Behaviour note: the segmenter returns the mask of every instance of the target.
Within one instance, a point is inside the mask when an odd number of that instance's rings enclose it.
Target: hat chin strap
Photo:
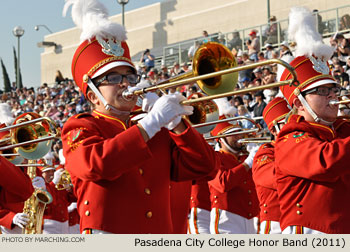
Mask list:
[[[238,153],[238,151],[233,150],[231,146],[228,145],[224,137],[223,139],[222,137],[221,141],[230,152],[234,153]]]
[[[317,115],[312,109],[305,99],[301,93],[299,89],[295,89],[294,92],[295,96],[296,94],[298,98],[303,105],[309,113],[313,118],[315,122],[320,123],[324,125],[330,126],[334,123],[333,122],[327,121],[317,116]]]
[[[113,106],[107,103],[107,102],[103,96],[93,83],[89,77],[87,83],[87,84],[91,89],[98,97],[102,102],[104,106],[104,108],[108,111],[110,111],[114,113],[115,115],[120,116],[130,115],[130,112],[128,111],[121,111],[117,109]]]

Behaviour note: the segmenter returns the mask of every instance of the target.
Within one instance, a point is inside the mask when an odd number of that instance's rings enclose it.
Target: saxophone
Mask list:
[[[25,201],[23,211],[25,213],[29,216],[29,220],[27,225],[22,229],[22,234],[41,234],[42,232],[43,217],[45,209],[46,204],[50,204],[52,201],[52,197],[50,193],[45,190],[41,189],[35,189],[34,193]],[[36,166],[28,166],[27,171],[28,176],[32,179],[36,176]],[[34,164],[36,160],[28,160],[29,164]]]

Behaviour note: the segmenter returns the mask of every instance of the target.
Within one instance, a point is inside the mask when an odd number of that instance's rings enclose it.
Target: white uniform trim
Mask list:
[[[189,221],[189,229],[191,234],[210,234],[210,211],[203,209],[194,207],[191,210]]]
[[[247,219],[241,216],[221,209],[213,208],[211,211],[210,226],[210,230],[211,234],[223,233],[236,234],[257,234],[256,225],[254,225],[254,218],[250,219]]]

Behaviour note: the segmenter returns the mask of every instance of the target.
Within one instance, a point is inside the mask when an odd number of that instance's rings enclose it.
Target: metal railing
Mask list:
[[[203,42],[204,39],[221,43],[228,47],[231,51],[234,47],[238,51],[240,48],[243,52],[247,50],[245,43],[249,38],[249,34],[251,30],[256,30],[260,41],[261,51],[266,43],[270,43],[274,47],[278,47],[282,41],[288,41],[288,36],[287,32],[288,28],[288,19],[284,19],[278,21],[250,27],[225,33],[218,32],[209,36],[209,38],[199,37],[192,40],[163,47],[163,55],[156,60],[168,66],[172,66],[174,62],[183,63],[191,60],[188,54],[188,52],[191,46],[195,46],[196,41]],[[318,16],[316,19],[317,28],[324,38],[332,36],[337,32],[348,33],[350,32],[350,5],[341,6],[341,7],[325,10],[314,14]],[[270,35],[266,32],[271,25],[277,25],[276,34]]]

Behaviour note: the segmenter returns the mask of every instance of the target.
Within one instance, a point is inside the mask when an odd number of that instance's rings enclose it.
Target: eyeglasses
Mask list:
[[[332,87],[320,86],[303,92],[304,95],[313,93],[322,96],[328,96],[332,90],[333,93],[334,92],[335,95],[339,95],[341,90],[341,88],[339,87]]]
[[[109,84],[121,84],[123,80],[123,78],[126,78],[131,85],[133,85],[137,84],[140,80],[140,75],[136,74],[127,74],[125,75],[112,72],[113,73],[110,73],[100,79],[96,81],[95,80],[95,85],[98,86],[104,81],[106,80],[108,83]]]

